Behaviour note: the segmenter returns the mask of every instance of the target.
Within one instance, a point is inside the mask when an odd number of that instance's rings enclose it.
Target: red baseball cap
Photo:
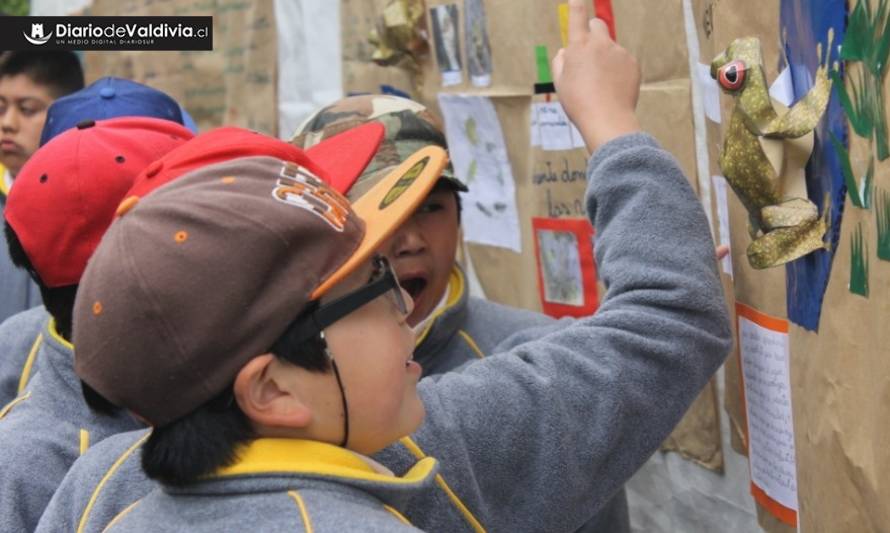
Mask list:
[[[147,166],[137,178],[121,206],[121,210],[125,211],[139,198],[179,177],[197,168],[245,157],[266,156],[301,164],[340,193],[346,193],[376,153],[385,133],[385,128],[379,124],[370,124],[366,127],[356,128],[331,138],[331,142],[321,143],[307,150],[302,150],[289,143],[249,130],[236,127],[221,127],[199,135],[191,142],[187,143]]]
[[[57,136],[35,152],[17,176],[5,209],[5,218],[14,230],[37,274],[48,288],[78,284],[88,261],[106,230],[114,218],[115,210],[133,184],[136,177],[148,164],[194,137],[192,133],[180,124],[167,120],[143,117],[126,117],[99,121],[87,120]]]

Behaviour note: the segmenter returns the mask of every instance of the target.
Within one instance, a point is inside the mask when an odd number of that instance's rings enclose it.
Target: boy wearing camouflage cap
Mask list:
[[[409,321],[419,335],[414,357],[423,366],[424,376],[441,374],[488,355],[499,352],[541,333],[537,328],[554,324],[555,320],[545,315],[503,305],[469,295],[464,273],[455,260],[460,230],[460,193],[468,188],[454,176],[453,166],[449,162],[437,184],[417,211],[378,250],[388,257],[402,285],[416,302]],[[386,135],[380,150],[347,195],[354,200],[360,198],[379,179],[416,149],[431,145],[448,149],[439,119],[423,105],[401,97],[386,95],[362,95],[347,97],[317,111],[299,127],[291,142],[305,148],[332,136],[369,122],[384,124]],[[621,490],[582,530],[615,533],[630,530],[625,491]]]
[[[729,351],[731,338],[707,223],[700,205],[674,160],[649,137],[640,133],[633,113],[640,76],[632,57],[610,40],[605,24],[593,22],[588,30],[583,1],[570,1],[570,45],[553,64],[561,99],[594,154],[590,161],[587,200],[591,221],[598,227],[598,265],[610,289],[597,315],[582,319],[505,352],[468,365],[464,370],[421,381],[417,388],[427,416],[416,432],[373,456],[398,475],[408,472],[427,454],[439,460],[441,466],[434,487],[419,487],[399,509],[414,526],[433,531],[575,531],[589,519],[591,511],[602,507],[661,442]],[[131,450],[110,472],[97,475],[90,469],[108,459],[89,454],[65,484],[74,489],[84,480],[94,489],[84,521],[106,493],[113,499],[126,485],[107,490],[135,454]],[[371,358],[352,377],[374,372]],[[345,430],[328,436],[334,444],[344,441]],[[88,528],[104,527],[111,515]],[[344,380],[347,400],[353,386]]]

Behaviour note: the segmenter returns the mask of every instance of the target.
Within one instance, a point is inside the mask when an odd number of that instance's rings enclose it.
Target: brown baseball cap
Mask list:
[[[302,150],[293,161],[255,154],[197,168],[179,177],[122,209],[93,255],[79,287],[74,310],[75,370],[84,382],[113,403],[128,409],[159,427],[186,415],[224,390],[250,358],[266,352],[304,308],[369,259],[377,247],[407,219],[432,189],[448,159],[442,148],[426,146],[385,176],[362,200],[352,205],[311,170],[322,167]],[[342,168],[324,167],[325,174],[344,180],[343,172],[360,172],[348,160],[366,155],[354,154],[355,138],[351,139],[353,151],[342,151]]]

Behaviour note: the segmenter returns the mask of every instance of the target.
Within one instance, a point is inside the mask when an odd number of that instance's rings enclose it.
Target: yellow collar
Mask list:
[[[74,348],[72,343],[62,337],[58,332],[56,323],[55,318],[50,318],[48,325],[48,331],[50,336],[63,346],[68,349],[73,351]]]
[[[436,463],[435,459],[430,458],[420,459],[404,476],[398,477],[375,471],[368,459],[349,450],[333,445],[315,441],[295,439],[260,438],[242,447],[237,452],[238,458],[235,464],[222,468],[216,472],[215,477],[226,477],[252,474],[281,473],[314,474],[356,480],[363,480],[397,485],[418,483],[428,477],[434,470]]]
[[[0,193],[4,196],[8,196],[10,188],[8,184],[8,172],[6,168],[2,165],[0,165]]]
[[[465,282],[463,274],[459,268],[455,265],[452,269],[447,289],[448,293],[448,297],[445,305],[436,310],[426,321],[426,325],[421,332],[417,335],[416,346],[419,346],[424,340],[438,317],[440,316],[458,303],[465,289]]]

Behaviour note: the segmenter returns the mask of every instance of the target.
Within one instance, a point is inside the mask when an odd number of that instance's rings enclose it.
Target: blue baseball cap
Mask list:
[[[100,120],[130,116],[146,117],[170,120],[183,125],[183,118],[180,106],[173,98],[158,90],[127,79],[111,77],[104,77],[81,90],[57,99],[48,109],[46,121],[41,135],[40,144],[42,146],[59,134],[86,120]]]

